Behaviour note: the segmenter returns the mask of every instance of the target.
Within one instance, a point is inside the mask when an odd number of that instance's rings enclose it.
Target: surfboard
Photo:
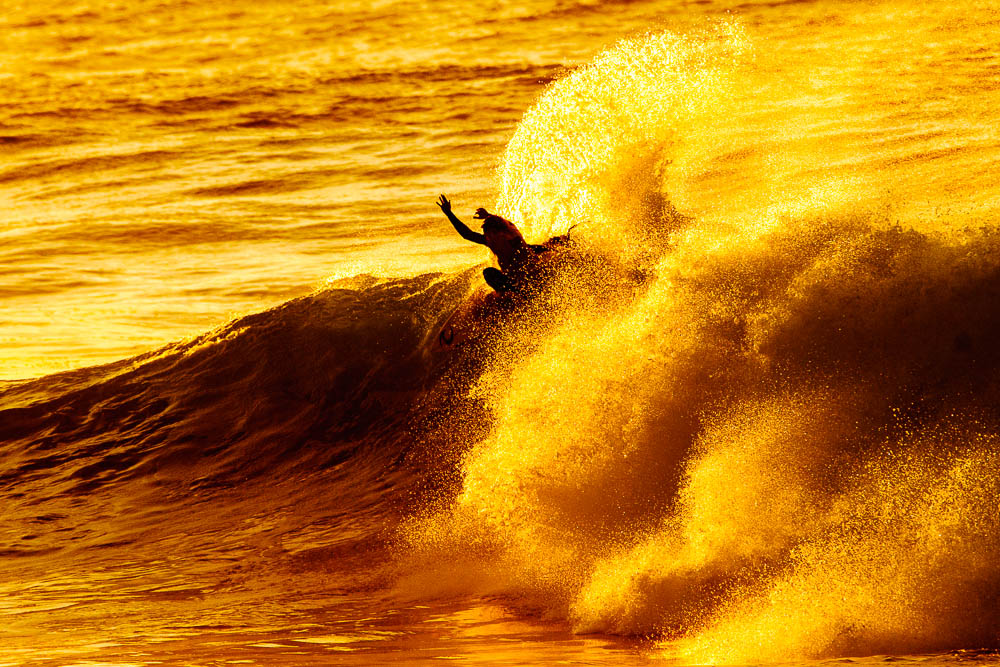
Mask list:
[[[484,283],[476,288],[460,305],[439,331],[438,346],[445,349],[454,349],[460,347],[473,338],[486,336],[504,324],[505,320],[512,316],[519,306],[525,305],[532,297],[514,292],[498,293]],[[571,258],[574,254],[574,247],[568,235],[554,237],[536,248],[540,280],[545,281],[544,276],[554,270],[556,263]]]
[[[438,343],[441,348],[452,349],[460,347],[473,338],[485,335],[498,325],[503,316],[514,310],[515,298],[510,294],[499,294],[487,285],[483,284],[475,289],[459,306],[454,313],[445,323],[439,332]]]

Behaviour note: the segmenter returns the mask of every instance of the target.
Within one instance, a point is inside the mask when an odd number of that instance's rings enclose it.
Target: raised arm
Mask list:
[[[463,238],[472,242],[485,245],[486,241],[485,236],[472,230],[456,217],[452,211],[450,202],[443,193],[436,203],[447,217],[454,227]]]

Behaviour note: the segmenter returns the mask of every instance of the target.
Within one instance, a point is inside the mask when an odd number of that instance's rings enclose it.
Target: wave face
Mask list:
[[[68,547],[92,548],[129,545],[157,547],[164,532],[182,537],[192,530],[207,531],[217,542],[241,541],[221,519],[230,510],[237,518],[263,511],[231,508],[263,503],[252,489],[295,509],[295,527],[334,511],[371,528],[370,510],[384,513],[393,490],[405,489],[414,476],[402,474],[400,463],[414,445],[415,425],[434,411],[427,408],[428,387],[448,376],[433,334],[469,286],[474,271],[448,276],[437,274],[389,282],[357,277],[265,312],[240,318],[210,333],[129,360],[6,386],[0,395],[0,486],[12,524],[3,553],[29,555]],[[218,496],[218,515],[186,510]],[[41,532],[20,538],[16,525],[43,525]],[[167,520],[174,526],[150,534],[150,525]]]
[[[714,33],[684,38],[659,33],[623,42],[553,86],[524,117],[499,169],[500,209],[540,237],[579,222],[581,240],[648,269],[647,287],[598,309],[571,296],[538,344],[494,358],[473,389],[491,417],[487,435],[468,423],[457,483],[406,525],[399,547],[406,574],[399,585],[420,595],[456,592],[499,595],[569,621],[576,631],[661,637],[663,651],[688,663],[743,663],[998,646],[997,600],[1000,599],[1000,353],[991,341],[1000,322],[1000,232],[992,218],[968,228],[897,225],[890,205],[843,207],[843,189],[816,190],[808,208],[791,201],[781,213],[715,225],[678,215],[668,197],[672,163],[699,141],[698,129],[719,127],[752,59],[744,34],[724,23]],[[531,327],[508,335],[540,339]],[[606,276],[592,280],[589,290],[604,288]]]

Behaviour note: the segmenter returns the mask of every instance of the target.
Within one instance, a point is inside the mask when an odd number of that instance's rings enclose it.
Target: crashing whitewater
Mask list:
[[[916,231],[896,224],[884,208],[838,206],[710,225],[680,214],[670,205],[670,165],[687,132],[724,112],[750,50],[739,28],[726,23],[711,35],[681,38],[665,33],[627,40],[551,86],[521,123],[499,169],[499,210],[539,238],[579,223],[583,242],[642,268],[652,277],[642,291],[597,307],[585,294],[606,290],[606,275],[568,286],[558,304],[560,316],[541,331],[526,324],[507,334],[470,390],[489,418],[457,419],[451,425],[457,479],[404,526],[402,587],[419,595],[469,593],[493,595],[570,622],[576,631],[654,636],[666,653],[691,663],[737,663],[994,646],[998,643],[997,602],[1000,591],[1000,355],[992,341],[1000,321],[1000,235],[996,226]]]

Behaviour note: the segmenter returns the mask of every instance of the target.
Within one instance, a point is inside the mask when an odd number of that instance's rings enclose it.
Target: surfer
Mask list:
[[[528,285],[532,278],[536,278],[540,268],[538,255],[549,250],[548,246],[528,244],[515,224],[482,208],[476,210],[474,218],[482,221],[482,233],[474,232],[453,213],[450,202],[443,193],[436,203],[462,237],[467,240],[488,247],[496,257],[500,268],[490,267],[483,270],[483,276],[488,285],[500,294],[521,291]]]

